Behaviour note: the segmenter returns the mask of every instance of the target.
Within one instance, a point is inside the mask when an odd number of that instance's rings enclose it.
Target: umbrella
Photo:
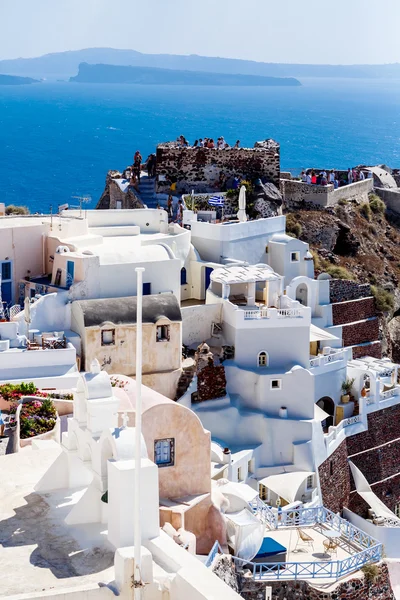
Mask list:
[[[30,302],[30,298],[27,296],[24,301],[24,319],[27,325],[27,330],[29,330],[29,325],[31,322]]]
[[[242,185],[240,189],[239,196],[239,210],[237,214],[238,220],[241,222],[245,222],[247,221],[246,208],[246,189],[244,185]]]

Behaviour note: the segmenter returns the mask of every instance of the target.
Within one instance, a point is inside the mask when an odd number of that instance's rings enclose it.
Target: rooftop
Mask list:
[[[262,282],[271,279],[281,279],[278,275],[274,273],[272,268],[270,266],[263,264],[257,264],[259,265],[245,266],[232,266],[215,269],[211,274],[211,280],[217,282],[225,284],[230,284],[252,282]]]

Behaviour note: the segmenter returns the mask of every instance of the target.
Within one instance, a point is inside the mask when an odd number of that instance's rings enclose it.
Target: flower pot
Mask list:
[[[365,398],[367,395],[367,391],[365,387],[363,387],[361,391],[361,397]]]
[[[349,393],[341,396],[341,402],[344,404],[349,403],[350,397]]]

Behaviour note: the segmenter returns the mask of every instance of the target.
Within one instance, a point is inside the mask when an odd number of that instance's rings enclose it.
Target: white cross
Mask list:
[[[126,428],[128,426],[129,418],[127,412],[124,412],[122,418],[122,426]]]

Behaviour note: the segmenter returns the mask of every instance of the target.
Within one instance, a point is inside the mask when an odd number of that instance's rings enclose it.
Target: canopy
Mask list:
[[[258,495],[258,490],[253,489],[249,485],[242,483],[231,482],[227,480],[220,480],[224,483],[220,484],[217,480],[218,489],[225,495],[237,496],[247,502],[250,502],[255,499]]]
[[[366,478],[350,459],[349,463],[358,494],[364,499],[377,516],[381,516],[393,520],[400,521],[396,516],[376,495],[372,490]]]
[[[312,472],[307,472],[299,471],[295,472],[285,473],[268,476],[258,482],[263,485],[278,495],[289,503],[295,502],[298,491],[301,486],[308,477],[315,474]]]
[[[234,554],[238,557],[250,561],[256,556],[263,542],[265,526],[256,516],[247,509],[244,509],[239,512],[225,515],[227,522],[227,529],[228,537],[234,547]]]
[[[337,341],[339,338],[312,324],[311,323],[310,330],[310,342],[322,341],[335,340]]]
[[[321,408],[318,404],[314,404],[314,420],[321,422],[326,420],[327,418],[331,416]]]

